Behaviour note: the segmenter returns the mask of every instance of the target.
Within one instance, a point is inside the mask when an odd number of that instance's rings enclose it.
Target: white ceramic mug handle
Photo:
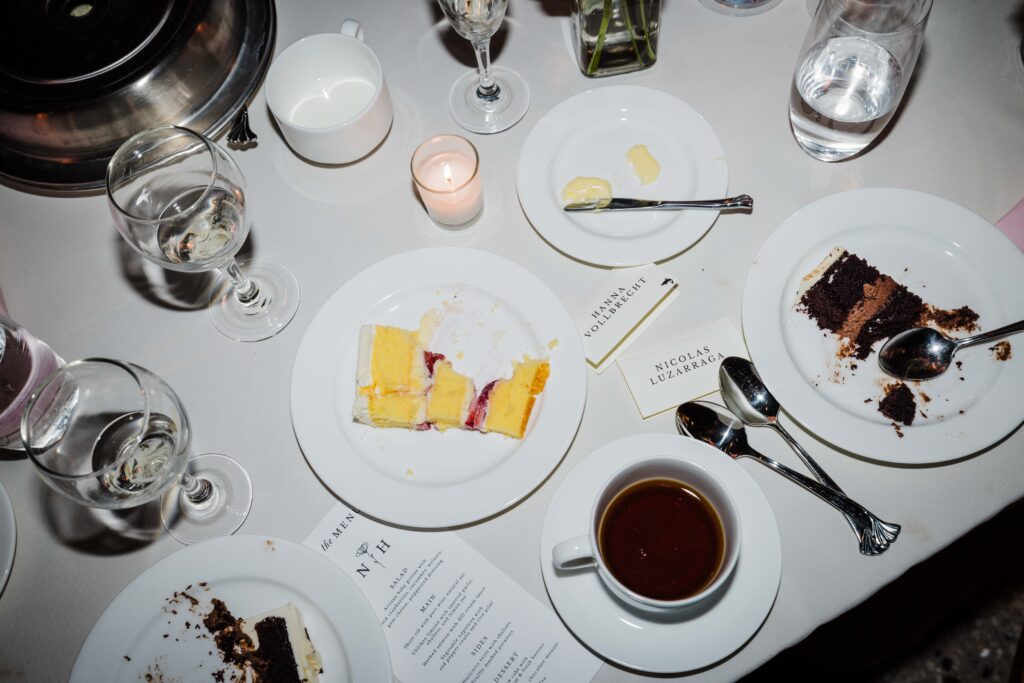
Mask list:
[[[559,543],[552,550],[553,563],[556,569],[563,570],[571,570],[589,567],[596,565],[595,555],[592,550],[589,536],[579,536]]]
[[[340,33],[347,36],[355,38],[364,42],[364,31],[361,23],[353,19],[345,19],[341,27]]]

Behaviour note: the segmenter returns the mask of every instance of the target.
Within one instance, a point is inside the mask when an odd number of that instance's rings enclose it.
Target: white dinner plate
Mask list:
[[[672,95],[646,87],[619,85],[591,89],[568,98],[550,109],[535,125],[523,145],[517,172],[517,189],[522,207],[539,234],[554,247],[577,259],[598,265],[633,266],[668,259],[698,241],[717,219],[717,210],[564,213],[561,195],[564,186],[576,176],[597,176],[611,182],[613,196],[665,200],[715,199],[725,197],[728,188],[727,167],[723,147],[713,128],[695,109]],[[642,186],[626,157],[627,150],[637,144],[644,144],[662,167],[658,179]]]
[[[291,402],[293,426],[307,461],[326,486],[352,506],[383,521],[418,528],[450,527],[474,522],[504,510],[533,491],[560,462],[578,430],[586,398],[586,367],[581,341],[567,309],[545,284],[524,268],[488,252],[459,248],[432,248],[403,253],[380,262],[352,278],[327,300],[308,328],[298,350],[292,376]],[[432,430],[378,429],[352,420],[359,330],[366,323],[417,329],[424,312],[443,311],[429,350],[447,355],[456,369],[472,377],[478,390],[493,379],[510,376],[513,362],[525,355],[550,358],[550,378],[535,405],[523,440],[462,430]]]
[[[1015,353],[1009,361],[997,361],[984,346],[962,350],[957,357],[963,365],[934,380],[907,383],[915,395],[919,412],[911,425],[897,429],[876,409],[883,385],[894,381],[878,368],[877,353],[880,341],[866,360],[836,360],[837,341],[795,308],[799,284],[834,247],[843,247],[908,287],[929,303],[942,308],[969,306],[978,313],[982,331],[1024,318],[1024,255],[998,229],[972,212],[948,200],[915,191],[875,187],[831,195],[808,205],[780,224],[758,252],[746,282],[742,308],[743,329],[748,348],[762,378],[788,413],[817,435],[843,449],[875,460],[905,464],[937,463],[971,454],[1001,439],[1019,425],[1024,415],[1018,392],[1024,384],[1024,353]]]
[[[326,557],[313,550],[289,541],[258,536],[229,536],[186,547],[152,565],[118,594],[96,623],[82,647],[70,678],[71,683],[213,680],[213,672],[226,668],[201,618],[210,611],[212,598],[220,598],[235,617],[252,616],[291,602],[300,610],[310,638],[323,660],[323,681],[389,683],[392,679],[389,649],[372,607],[350,578]],[[183,592],[198,600],[193,606]]]
[[[773,511],[760,488],[740,464],[709,445],[680,436],[661,434],[643,434],[615,441],[591,453],[568,474],[554,494],[546,515],[541,540],[541,566],[547,592],[560,617],[582,642],[603,657],[628,668],[655,673],[678,673],[703,668],[718,662],[745,645],[758,630],[774,604],[780,583],[782,562],[780,536]],[[736,503],[740,516],[741,541],[740,554],[732,577],[719,593],[698,604],[694,610],[671,617],[652,616],[634,609],[613,596],[592,568],[567,572],[554,570],[551,551],[558,542],[587,533],[592,502],[610,475],[633,462],[651,456],[677,457],[701,466],[719,479]]]
[[[12,571],[16,546],[16,525],[12,503],[4,487],[0,481],[0,596],[2,594]]]

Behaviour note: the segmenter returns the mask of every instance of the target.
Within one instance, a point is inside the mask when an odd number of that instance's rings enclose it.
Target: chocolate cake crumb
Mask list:
[[[919,395],[926,404],[932,400],[930,396],[922,391]]]
[[[132,657],[125,655],[122,657],[126,660],[124,661],[130,662]]]
[[[978,329],[977,321],[980,315],[969,307],[965,306],[955,309],[947,310],[928,305],[927,316],[939,326],[948,330],[958,330],[970,332]]]
[[[867,398],[862,402],[866,403],[870,403],[872,400],[871,398]]]
[[[962,361],[957,360],[956,362],[955,360],[955,364],[958,370],[961,369],[962,369]]]
[[[995,358],[1000,361],[1004,361],[1009,360],[1012,356],[1012,348],[1009,341],[1004,340],[999,342],[988,349],[993,352]]]
[[[916,403],[913,394],[906,384],[899,382],[884,386],[886,396],[878,403],[878,411],[895,422],[908,426],[912,424],[916,414]]]

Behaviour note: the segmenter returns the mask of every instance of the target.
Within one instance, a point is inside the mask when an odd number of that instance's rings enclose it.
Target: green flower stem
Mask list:
[[[635,29],[634,30],[630,16],[629,7],[627,0],[620,0],[621,4],[621,8],[633,48],[634,53],[639,61],[643,63],[639,46],[637,45]],[[641,0],[640,5],[642,12],[642,2]]]
[[[644,4],[642,1],[639,6],[641,25],[644,32],[644,40],[647,52],[649,57],[652,62],[657,58],[651,46],[650,39],[650,30],[644,11]]]
[[[587,75],[593,75],[596,71],[605,40],[607,31],[611,18],[611,14],[612,0],[604,0],[602,11],[602,20],[597,39],[594,52],[591,57],[587,70]]]

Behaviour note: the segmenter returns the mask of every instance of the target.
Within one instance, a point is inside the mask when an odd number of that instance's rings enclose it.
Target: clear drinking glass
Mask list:
[[[109,359],[90,359],[71,362],[46,379],[33,394],[21,417],[21,436],[26,450],[42,479],[54,490],[81,504],[110,510],[138,506],[163,496],[161,516],[170,533],[182,543],[192,543],[235,532],[245,520],[252,502],[252,487],[247,473],[235,460],[219,454],[206,454],[188,458],[191,433],[185,409],[175,392],[156,375],[136,365]]]
[[[449,99],[450,111],[456,122],[465,129],[478,133],[496,133],[510,128],[524,116],[529,106],[529,90],[524,80],[515,72],[503,67],[492,67],[490,63],[490,39],[500,26],[505,16],[508,0],[437,0],[451,25],[458,34],[472,43],[478,64],[478,71],[468,73],[454,82]]]
[[[796,67],[790,101],[790,119],[795,139],[809,155],[824,161],[839,161],[857,154],[870,144],[891,119],[899,104],[911,77],[921,49],[932,0],[822,0],[815,12]]]
[[[240,341],[258,341],[276,335],[293,319],[299,303],[299,288],[294,276],[280,264],[261,260],[247,261],[245,273],[234,258],[249,233],[251,223],[244,175],[226,151],[201,134],[181,127],[167,126],[141,132],[127,140],[115,153],[107,168],[106,184],[109,206],[119,232],[135,250],[164,268],[188,272],[221,270],[222,276],[211,294],[210,312],[216,327],[227,336]]]

